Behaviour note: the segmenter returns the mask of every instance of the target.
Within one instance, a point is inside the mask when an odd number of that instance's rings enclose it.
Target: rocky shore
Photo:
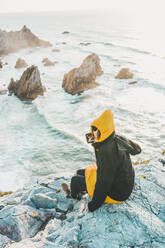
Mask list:
[[[165,168],[158,161],[152,161],[149,165],[142,164],[135,167],[136,175],[135,187],[130,199],[123,204],[115,205],[104,204],[100,209],[92,213],[85,211],[86,205],[89,200],[88,194],[79,201],[67,198],[61,190],[61,184],[65,181],[70,181],[70,178],[66,178],[61,176],[57,177],[35,179],[27,184],[21,189],[10,195],[7,195],[0,198],[0,248],[20,248],[24,247],[29,248],[62,248],[67,247],[78,248],[94,248],[111,247],[115,248],[120,247],[156,247],[163,248],[165,244],[164,233],[165,235],[165,207],[164,203],[165,191],[165,185],[164,176]]]

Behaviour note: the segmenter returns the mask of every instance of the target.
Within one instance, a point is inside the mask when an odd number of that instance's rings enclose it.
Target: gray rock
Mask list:
[[[42,208],[47,209],[56,208],[57,204],[57,199],[53,199],[46,195],[42,194],[35,194],[37,195],[33,195],[31,198],[31,201],[35,204],[36,208]]]
[[[27,206],[17,205],[19,206],[12,207],[8,207],[8,206],[3,209],[0,214],[0,234],[7,236],[10,239],[17,242],[25,238],[34,237],[42,227],[42,225],[50,219],[52,215],[52,213],[38,211],[28,206]]]
[[[135,166],[135,170],[136,174],[135,187],[129,199],[125,203],[116,205],[105,204],[93,213],[87,212],[85,210],[87,204],[90,199],[87,195],[83,197],[81,201],[76,201],[65,197],[63,192],[56,194],[56,189],[60,187],[61,183],[65,181],[70,182],[64,178],[45,181],[41,180],[35,181],[27,185],[23,190],[1,198],[0,203],[3,207],[0,211],[0,247],[9,248],[20,248],[24,247],[29,248],[54,248],[77,247],[85,248],[120,247],[124,248],[129,247],[156,247],[165,248],[165,242],[164,238],[165,228],[165,207],[164,198],[165,182],[164,178],[165,168],[159,162],[153,161],[153,164]],[[34,201],[33,206],[24,205],[27,201],[32,204],[32,200]],[[15,199],[15,206],[9,205]],[[140,176],[145,174],[145,178]],[[70,204],[75,207],[70,208]]]
[[[1,234],[0,235],[0,243],[1,247],[0,245],[1,248],[4,248],[8,245],[6,244],[11,244],[11,240],[5,236]]]
[[[56,198],[58,202],[57,207],[58,210],[62,212],[66,212],[70,210],[71,209],[73,205],[73,201],[72,199],[57,195]]]

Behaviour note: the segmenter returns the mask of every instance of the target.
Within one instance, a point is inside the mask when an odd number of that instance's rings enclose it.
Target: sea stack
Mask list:
[[[134,74],[131,72],[130,72],[129,68],[124,68],[120,70],[118,74],[117,74],[115,78],[118,79],[128,79],[133,78]]]
[[[24,59],[18,58],[18,60],[16,62],[15,68],[23,68],[27,67],[27,64]]]
[[[52,46],[50,42],[42,40],[41,40],[35,35],[31,32],[31,30],[24,25],[22,29],[19,31],[9,31],[11,32],[2,31],[0,28],[0,55],[3,55],[11,53],[16,52],[21,49],[36,47],[40,46],[47,47]]]
[[[14,81],[12,78],[8,87],[9,93],[12,94],[16,95],[19,98],[23,100],[33,100],[39,95],[44,95],[45,89],[45,87],[43,87],[41,82],[40,75],[39,71],[37,67],[33,65],[25,70],[22,75],[20,79],[21,80]]]
[[[44,66],[53,66],[57,63],[55,62],[53,62],[48,59],[49,58],[44,58],[42,61],[43,64],[44,62]]]
[[[65,90],[67,92],[73,95],[82,93],[84,90],[93,88],[97,86],[99,84],[94,80],[96,80],[96,76],[99,76],[104,73],[103,72],[101,67],[100,64],[100,60],[98,56],[96,54],[92,53],[92,54],[85,58],[83,62],[80,66],[81,67],[75,68],[73,69],[66,74],[64,76],[62,86]]]

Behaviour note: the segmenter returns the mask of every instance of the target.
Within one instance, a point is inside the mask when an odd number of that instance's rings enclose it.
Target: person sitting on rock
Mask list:
[[[99,208],[103,203],[107,203],[112,204],[122,203],[129,198],[134,186],[134,177],[135,175],[129,153],[133,155],[137,154],[141,152],[141,148],[135,143],[121,136],[115,134],[115,128],[113,114],[110,110],[106,110],[102,115],[92,122],[91,127],[91,133],[86,134],[87,142],[92,144],[94,148],[96,159],[96,163],[84,169],[78,170],[76,175],[72,177],[70,187],[65,183],[61,184],[63,189],[67,195],[71,195],[72,198],[77,199],[81,199],[81,193],[86,192],[91,196],[92,200],[88,204],[87,210],[92,212]]]

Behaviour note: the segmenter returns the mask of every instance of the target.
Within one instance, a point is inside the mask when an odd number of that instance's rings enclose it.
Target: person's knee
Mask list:
[[[76,184],[77,180],[77,176],[73,176],[71,179],[71,188],[73,188]]]
[[[71,194],[72,198],[77,199],[78,187],[78,183],[77,185],[78,179],[77,181],[77,176],[73,176],[71,179]]]

